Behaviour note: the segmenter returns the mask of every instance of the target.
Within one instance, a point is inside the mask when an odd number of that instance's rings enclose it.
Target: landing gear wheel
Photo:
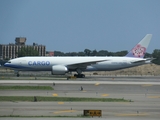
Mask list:
[[[21,75],[17,74],[17,78],[18,77]]]
[[[81,78],[85,78],[85,75],[83,74],[81,74]]]
[[[74,77],[78,77],[78,75],[76,74],[74,74]]]
[[[74,77],[81,78],[85,78],[85,75],[83,74],[74,74]]]

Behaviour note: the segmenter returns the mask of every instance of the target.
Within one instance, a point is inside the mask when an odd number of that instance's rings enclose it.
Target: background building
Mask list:
[[[38,51],[40,57],[41,56],[45,56],[46,52],[46,47],[43,45],[39,45],[35,43],[32,44],[34,45],[25,45],[26,39],[25,37],[17,37],[15,40],[15,45],[14,43],[6,44],[0,44],[0,59],[12,59],[17,57],[17,55],[18,51],[22,48],[20,47],[33,47],[33,49]]]
[[[46,51],[46,56],[54,56],[54,52],[52,51]]]

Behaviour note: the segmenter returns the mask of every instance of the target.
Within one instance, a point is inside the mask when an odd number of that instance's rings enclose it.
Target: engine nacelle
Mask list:
[[[68,72],[68,71],[67,67],[66,67],[62,65],[56,65],[52,66],[52,75],[66,75],[64,74]]]

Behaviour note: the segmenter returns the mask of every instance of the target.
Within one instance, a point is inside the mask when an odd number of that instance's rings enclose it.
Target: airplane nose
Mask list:
[[[6,63],[3,65],[6,66]]]
[[[8,63],[5,63],[4,66],[7,67]]]

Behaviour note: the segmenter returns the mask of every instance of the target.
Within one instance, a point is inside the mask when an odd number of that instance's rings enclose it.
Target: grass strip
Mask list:
[[[69,102],[131,102],[131,100],[126,100],[122,98],[117,99],[119,98],[86,98],[70,97],[52,97],[36,96],[37,97],[31,96],[0,96],[0,101],[29,101],[31,102],[36,101],[34,102],[39,101],[37,102],[49,101],[56,102],[54,101]]]
[[[31,118],[44,117],[48,117],[46,118],[50,117],[54,117],[65,118],[90,118],[91,116],[78,115],[74,116],[67,116],[63,115],[53,116],[46,116],[42,115],[38,116],[30,116],[16,115],[0,115],[0,117],[18,117],[27,118]]]
[[[12,75],[7,75],[9,76],[5,75],[5,76],[1,74],[0,75],[1,76],[3,77],[0,77],[0,80],[23,80],[21,79],[26,80],[65,80],[68,78],[64,76],[56,76],[52,77],[54,76],[50,76],[42,75],[43,76],[39,75],[38,77],[28,75],[24,76],[21,75],[21,77],[16,77]]]
[[[52,90],[54,89],[50,86],[0,86],[0,90]]]

